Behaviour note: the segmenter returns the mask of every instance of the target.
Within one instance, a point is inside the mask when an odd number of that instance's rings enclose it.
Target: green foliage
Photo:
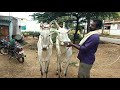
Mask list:
[[[56,41],[57,32],[56,32],[52,34],[52,40],[54,44]]]
[[[34,32],[33,35],[35,36],[39,36],[41,34],[38,32]]]
[[[90,20],[93,19],[99,19],[104,20],[108,18],[111,19],[115,18],[119,18],[120,17],[118,12],[43,12],[41,13],[36,13],[32,15],[34,18],[34,19],[39,21],[39,22],[43,21],[44,22],[48,22],[48,23],[55,19],[55,21],[56,19],[58,23],[61,24],[64,22],[66,23],[66,27],[68,27],[76,29],[76,35],[78,31],[78,30],[82,30],[82,27],[80,27],[80,24],[84,22],[87,22],[88,23],[88,27],[87,25],[88,28],[90,24]],[[75,28],[73,22],[74,20],[76,24]],[[79,19],[83,18],[82,19],[82,20]],[[74,41],[76,40],[75,38]],[[89,32],[88,30],[87,32]]]
[[[69,33],[70,34],[72,35],[75,34],[75,30],[70,30]],[[78,30],[77,34],[81,35],[80,34],[80,30]]]
[[[69,37],[71,41],[73,41],[74,35],[68,34]]]
[[[38,22],[42,22],[40,21],[44,22],[48,22],[48,23],[53,20],[66,14],[65,12],[58,12],[60,13],[56,12],[45,12],[41,13],[35,13],[32,15],[34,19],[34,20],[38,20]]]
[[[25,32],[27,31],[21,33],[25,36],[29,36],[29,32]]]
[[[80,19],[81,18],[85,18],[79,22],[85,22],[88,18],[89,16],[91,20],[92,19],[98,19],[98,18],[102,20],[106,18],[110,18],[108,17],[114,18],[118,18],[119,17],[119,13],[117,12],[43,12],[41,13],[35,13],[32,15],[34,18],[34,19],[39,21],[39,22],[43,21],[44,22],[49,22],[55,19],[60,23],[63,22],[68,22],[66,23],[71,22],[71,24],[74,20],[75,22],[77,18]]]
[[[77,34],[76,41],[78,43],[82,40],[83,36],[82,38],[81,35]],[[69,37],[72,42],[73,42],[74,38],[74,34],[68,34]]]
[[[108,36],[110,35],[109,32],[105,32],[104,30],[103,35]]]
[[[35,35],[36,36],[40,34],[39,32],[27,31],[26,32],[22,32],[23,35],[26,36],[24,35],[31,36]]]

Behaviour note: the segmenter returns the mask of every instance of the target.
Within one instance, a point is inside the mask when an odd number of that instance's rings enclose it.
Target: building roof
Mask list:
[[[9,21],[11,21],[11,19],[17,19],[17,18],[10,16],[0,16],[0,20]]]
[[[112,23],[110,24],[115,23],[120,23],[120,20],[105,20],[104,23]]]
[[[9,24],[11,21],[16,22],[18,19],[14,17],[10,16],[0,16],[0,25],[4,25],[9,26]]]

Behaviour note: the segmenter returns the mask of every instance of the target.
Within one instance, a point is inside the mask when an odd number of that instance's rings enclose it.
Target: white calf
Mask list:
[[[68,30],[64,28],[59,28],[57,31],[58,34],[56,38],[56,43],[57,57],[57,73],[59,76],[60,78],[61,76],[62,70],[64,74],[65,77],[67,74],[68,67],[69,65],[70,59],[72,55],[72,47],[66,47],[66,45],[64,45],[64,42],[71,42],[71,41],[68,36]]]
[[[53,43],[51,37],[52,32],[51,34],[50,31],[51,30],[43,30],[40,32],[39,39],[37,44],[38,50],[38,57],[40,65],[41,77],[43,77],[45,72],[46,76],[47,77],[48,70],[51,54],[52,56],[52,51]],[[47,56],[43,57],[43,53],[44,53],[44,56],[46,52],[46,55]]]

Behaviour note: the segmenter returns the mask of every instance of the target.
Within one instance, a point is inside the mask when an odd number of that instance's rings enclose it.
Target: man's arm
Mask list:
[[[68,44],[67,47],[70,47],[71,46],[79,50],[80,50],[80,45],[74,44],[72,42],[68,42],[70,43],[66,43]]]

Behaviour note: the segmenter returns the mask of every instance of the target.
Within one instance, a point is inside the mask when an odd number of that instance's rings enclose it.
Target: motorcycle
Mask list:
[[[0,53],[4,55],[5,55],[9,53],[9,45],[10,47],[9,41],[8,43],[5,39],[1,39],[0,42]]]
[[[26,55],[24,55],[24,51],[22,45],[21,44],[17,42],[15,48],[14,49],[10,49],[10,58],[8,59],[11,59],[11,57],[14,57],[21,63],[25,62],[24,61],[24,57],[26,57]]]

